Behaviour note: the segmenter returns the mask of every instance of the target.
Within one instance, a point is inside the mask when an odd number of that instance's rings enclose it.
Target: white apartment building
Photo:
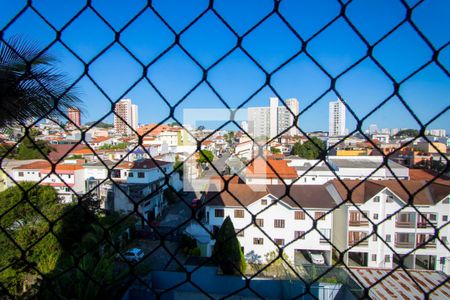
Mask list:
[[[293,262],[299,256],[307,257],[311,253],[321,255],[324,259],[324,263],[331,264],[331,247],[333,216],[326,213],[336,205],[324,186],[295,186],[291,188],[290,193],[291,198],[285,196],[286,190],[284,185],[267,185],[263,191],[255,191],[250,185],[239,183],[231,183],[227,192],[210,192],[206,193],[205,224],[212,232],[217,232],[226,217],[230,217],[233,223],[244,254],[253,251],[264,259],[264,255],[272,251],[278,251],[278,247],[284,247],[284,251]],[[209,247],[207,253],[211,253],[215,241],[210,240],[207,247]],[[317,220],[317,230],[313,228],[313,220]],[[254,224],[251,215],[255,216]],[[242,203],[236,202],[236,197]]]
[[[450,234],[449,218],[450,214],[450,185],[435,183],[431,184],[416,194],[414,198],[414,207],[408,205],[409,197],[404,188],[396,181],[366,181],[361,184],[359,180],[344,180],[345,186],[354,190],[351,198],[354,204],[348,202],[334,212],[333,236],[333,243],[340,251],[352,247],[345,257],[345,263],[349,265],[360,265],[375,268],[392,268],[399,264],[399,258],[394,251],[404,258],[404,264],[407,268],[437,270],[450,275],[450,256],[448,239]],[[327,188],[338,204],[346,200],[348,196],[345,187],[336,180],[327,184]],[[410,193],[414,193],[423,188],[425,181],[405,181],[401,182]],[[435,239],[435,228],[439,228],[439,239]],[[377,235],[374,234],[372,223],[377,225]]]
[[[48,185],[54,187],[63,203],[71,203],[77,195],[83,195],[85,191],[84,179],[85,180],[83,167],[80,161],[74,160],[66,160],[65,162],[57,165],[55,170],[58,175],[52,172],[50,163],[46,161],[38,161],[16,167],[12,169],[12,176],[16,182],[39,182],[43,185]]]
[[[126,212],[134,211],[134,205],[138,202],[138,210],[149,222],[161,215],[162,211],[167,204],[164,200],[163,193],[168,187],[165,183],[165,177],[164,173],[169,174],[173,169],[173,164],[168,162],[160,161],[155,162],[150,159],[145,159],[137,161],[121,163],[111,171],[112,180],[117,184],[113,185],[114,198],[112,210]],[[171,177],[168,184],[179,191],[181,184],[178,173],[174,172]]]
[[[132,129],[136,130],[138,127],[138,109],[137,105],[133,104],[132,103],[131,99],[122,99],[116,103],[115,107],[114,124],[114,128],[116,133],[128,135],[132,135]],[[119,115],[123,120],[118,117]]]
[[[250,107],[247,109],[248,119],[248,133],[255,138],[266,137],[271,138],[291,127],[294,123],[294,115],[299,115],[299,103],[297,99],[293,98],[285,100],[286,105],[279,106],[279,99],[275,97],[270,97],[270,107]],[[289,129],[285,134],[293,136],[299,134],[299,130],[295,127]],[[288,107],[292,112],[292,113],[286,108]]]
[[[401,165],[389,160],[388,165],[390,169],[385,166],[381,156],[353,156],[329,156],[327,159],[327,165],[324,161],[303,159],[295,157],[290,157],[282,160],[267,158],[257,158],[246,168],[245,179],[245,183],[254,185],[279,184],[283,183],[298,185],[321,185],[338,177],[341,179],[359,179],[384,180],[395,179],[395,175],[399,179],[409,180],[409,169]]]
[[[335,136],[343,136],[347,133],[346,126],[346,108],[342,101],[339,99],[336,101],[330,102],[329,105],[329,135],[330,137]]]

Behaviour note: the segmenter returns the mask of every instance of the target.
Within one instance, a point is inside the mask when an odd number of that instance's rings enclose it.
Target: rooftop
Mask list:
[[[386,188],[387,188],[405,202],[408,202],[410,197],[409,194],[414,195],[414,204],[421,205],[433,205],[442,200],[447,196],[450,195],[450,184],[445,184],[433,182],[424,187],[428,182],[424,180],[400,180],[401,184],[396,180],[366,180],[362,182],[361,180],[342,180],[342,183],[335,179],[329,184],[333,184],[342,199],[345,200],[351,196],[347,191],[348,188],[351,192],[352,190],[351,198],[353,202],[361,204],[364,203]]]
[[[391,274],[387,274],[393,270],[387,269],[365,268],[360,268],[352,267],[350,273],[363,284],[365,288],[370,288],[369,292],[369,296],[374,299],[423,299],[424,295],[421,289],[426,292],[433,291],[430,295],[429,299],[450,299],[450,282],[442,283],[448,279],[443,273],[435,271],[421,270],[407,270],[408,274],[403,270],[396,270]],[[438,289],[434,290],[439,285],[441,285]],[[417,284],[421,285],[418,288]]]

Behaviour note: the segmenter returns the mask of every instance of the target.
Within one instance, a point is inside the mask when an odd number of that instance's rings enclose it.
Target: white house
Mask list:
[[[346,263],[378,268],[392,268],[399,264],[400,257],[404,257],[404,264],[407,268],[437,270],[450,274],[450,255],[448,242],[450,231],[449,219],[450,213],[450,185],[442,183],[432,183],[424,188],[426,181],[401,180],[403,187],[395,180],[374,181],[344,180],[343,184],[335,180],[327,184],[327,188],[335,200],[339,203],[349,198],[345,186],[352,191],[351,199],[352,203],[348,201],[335,212],[333,228],[334,243],[341,251],[352,247],[345,257]],[[417,192],[414,198],[414,207],[408,204],[410,199],[408,193],[413,194]],[[436,229],[439,233],[438,239],[435,235]],[[374,230],[376,224],[376,235]]]
[[[160,161],[154,161],[151,159],[143,159],[132,162],[121,162],[118,166],[111,170],[111,176],[113,183],[114,198],[113,203],[113,210],[117,211],[130,212],[134,210],[134,205],[138,203],[138,210],[147,220],[152,221],[161,215],[162,211],[167,204],[162,193],[169,187],[165,183],[165,175],[173,171],[173,164],[168,162]],[[175,172],[170,176],[168,184],[177,190],[181,189],[181,184],[178,173]]]
[[[12,177],[18,182],[22,182],[26,181],[31,182],[39,182],[43,185],[48,185],[54,187],[63,203],[68,203],[72,202],[75,196],[84,194],[84,180],[85,180],[82,162],[78,160],[66,160],[65,162],[57,165],[56,166],[55,170],[57,174],[52,171],[50,162],[44,161],[40,161],[22,165],[13,169]]]
[[[299,179],[293,184],[323,184],[338,177],[342,179],[363,179],[368,178],[372,180],[382,180],[395,179],[393,173],[400,179],[409,179],[409,169],[388,159],[388,164],[389,168],[385,166],[382,156],[327,156],[327,165],[324,161],[314,160],[310,160],[293,157],[288,157],[288,166],[295,168]]]
[[[233,182],[229,184],[227,192],[207,192],[205,200],[205,225],[213,232],[218,230],[226,217],[230,217],[236,230],[238,238],[243,249],[244,254],[253,251],[263,258],[266,253],[273,251],[278,251],[278,247],[283,247],[284,251],[292,261],[299,255],[307,256],[312,252],[323,256],[327,264],[331,264],[331,247],[333,215],[328,211],[336,205],[324,186],[313,185],[305,186],[293,186],[290,191],[290,197],[285,196],[286,190],[285,185],[268,185],[264,191],[256,191],[246,184]],[[210,241],[208,247],[208,254],[211,250],[215,241]],[[317,221],[317,228],[313,227],[313,221]]]

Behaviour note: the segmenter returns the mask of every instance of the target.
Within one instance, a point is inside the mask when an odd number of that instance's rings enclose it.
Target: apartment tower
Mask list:
[[[120,134],[129,135],[133,133],[132,129],[136,130],[138,126],[138,109],[137,105],[133,104],[132,103],[131,99],[122,99],[116,103],[115,107],[114,126],[115,131]]]
[[[346,108],[342,101],[339,98],[337,101],[331,102],[329,104],[329,135],[330,137],[335,136],[344,136],[346,133]]]
[[[71,127],[75,127],[75,125],[79,127],[81,126],[81,122],[80,111],[78,108],[73,107],[69,107],[67,111],[68,117],[71,122],[68,123],[68,126]]]

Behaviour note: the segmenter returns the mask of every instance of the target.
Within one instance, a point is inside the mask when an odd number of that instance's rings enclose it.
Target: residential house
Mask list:
[[[205,204],[205,224],[213,233],[217,232],[226,217],[230,217],[234,225],[236,232],[244,253],[252,251],[263,258],[266,253],[273,251],[278,251],[279,247],[283,247],[283,251],[293,262],[299,256],[307,257],[311,253],[316,253],[323,256],[327,264],[331,264],[331,251],[333,215],[329,211],[337,205],[324,186],[316,185],[293,186],[288,193],[284,185],[267,185],[264,190],[253,189],[252,186],[239,182],[233,182],[228,185],[228,190],[222,193],[214,191],[206,193]],[[213,247],[214,241],[209,241],[209,248]],[[318,225],[314,228],[314,221]]]
[[[375,268],[393,268],[400,264],[401,258],[406,268],[419,269],[438,270],[450,275],[450,256],[448,239],[450,234],[449,220],[450,216],[450,184],[423,181],[403,180],[399,182],[394,180],[368,180],[364,181],[354,180],[344,180],[342,183],[334,179],[325,186],[337,203],[345,203],[335,211],[333,227],[334,245],[341,251],[351,248],[345,255],[345,263],[351,265],[357,265]],[[352,191],[351,195],[347,192],[347,188]],[[413,202],[409,194],[414,195]]]

